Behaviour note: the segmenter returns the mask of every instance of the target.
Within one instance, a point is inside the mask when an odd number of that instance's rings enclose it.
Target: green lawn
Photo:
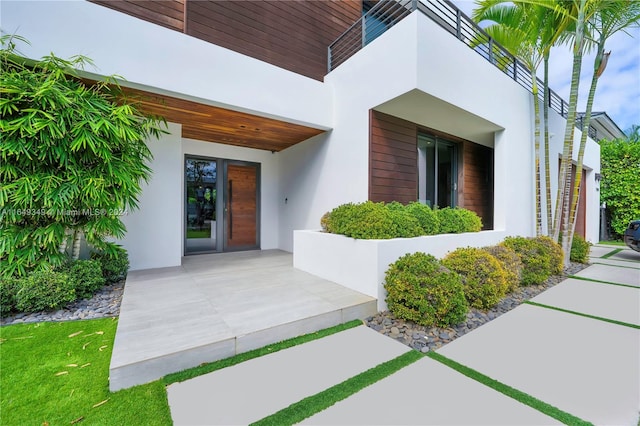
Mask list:
[[[47,425],[74,424],[107,425],[172,425],[165,388],[168,384],[184,380],[260,356],[330,335],[363,324],[357,320],[273,344],[249,352],[173,374],[152,383],[112,393],[108,389],[109,365],[118,319],[103,319],[53,323],[53,322],[11,325],[0,328],[0,425]]]
[[[601,241],[597,244],[603,245],[620,246],[626,246],[626,244],[621,240],[614,240],[610,241]]]
[[[209,229],[197,230],[192,229],[188,229],[187,232],[187,238],[211,238],[211,230]]]
[[[172,425],[164,385],[159,381],[110,394],[108,387],[109,365],[117,323],[116,319],[106,319],[53,323],[18,324],[0,328],[0,358],[2,367],[0,371],[0,409],[2,425],[67,425],[72,424],[113,425],[141,424],[146,425]]]

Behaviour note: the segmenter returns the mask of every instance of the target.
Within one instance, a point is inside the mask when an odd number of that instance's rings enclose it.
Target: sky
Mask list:
[[[605,111],[624,132],[635,124],[640,126],[640,28],[635,28],[628,31],[629,35],[622,32],[617,33],[609,39],[605,46],[605,51],[611,51],[606,70],[599,79],[594,101],[593,112]],[[572,68],[572,52],[570,46],[560,46],[552,49],[550,57],[550,87],[566,101],[569,99]],[[593,72],[594,53],[584,55],[580,82],[578,110],[584,111]],[[470,17],[475,6],[474,0],[453,0],[454,4]],[[541,66],[537,74],[542,79],[543,70]]]

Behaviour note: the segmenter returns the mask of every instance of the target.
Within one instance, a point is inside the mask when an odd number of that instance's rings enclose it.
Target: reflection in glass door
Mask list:
[[[217,160],[192,158],[185,158],[185,180],[186,184],[185,201],[186,205],[185,220],[186,224],[185,254],[215,251],[217,246],[217,195],[218,167]]]
[[[418,166],[419,174],[419,200],[433,208],[437,206],[441,208],[448,207],[455,207],[457,203],[457,158],[456,145],[452,143],[430,135],[418,134],[418,152],[419,162]]]

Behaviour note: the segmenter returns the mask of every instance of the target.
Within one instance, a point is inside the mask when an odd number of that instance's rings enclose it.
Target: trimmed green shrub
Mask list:
[[[392,264],[386,273],[384,286],[388,293],[386,301],[390,311],[397,317],[427,326],[435,325],[444,327],[464,321],[468,309],[460,276],[444,267],[435,257],[424,253],[414,253],[405,255]]]
[[[402,204],[396,201],[392,201],[392,202],[385,204],[385,207],[392,211],[401,211],[405,209],[405,206]]]
[[[16,307],[19,312],[33,312],[47,310],[58,309],[75,300],[76,300],[75,283],[67,273],[50,270],[33,271],[27,276],[20,279],[20,288],[17,293],[16,298]]]
[[[17,293],[19,289],[19,279],[12,277],[0,277],[0,314],[4,315],[16,310],[16,299]]]
[[[577,262],[585,264],[588,263],[591,245],[590,243],[580,236],[576,234],[573,238],[571,250],[570,255],[570,260],[573,262]]]
[[[121,248],[113,255],[105,253],[91,253],[91,259],[97,260],[101,265],[103,275],[107,283],[115,283],[125,279],[129,268],[129,263],[127,251]]]
[[[460,221],[454,209],[448,207],[440,209],[440,208],[434,209],[438,219],[441,233],[462,233],[463,231],[462,223]]]
[[[97,260],[76,260],[68,265],[65,272],[69,274],[70,279],[75,283],[76,296],[80,299],[90,298],[105,284],[106,280],[103,274],[101,263]]]
[[[553,239],[547,236],[540,236],[534,237],[534,241],[535,241],[548,250],[550,261],[550,268],[551,274],[562,274],[564,267],[564,253],[561,246],[553,241]]]
[[[440,226],[438,217],[435,211],[428,206],[418,202],[414,202],[407,205],[405,208],[409,213],[417,219],[422,229],[424,235],[435,235],[440,233]]]
[[[481,230],[482,226],[481,220],[475,212],[457,207],[455,208],[446,207],[444,208],[435,210],[440,224],[440,233],[452,233],[477,232]]]
[[[359,204],[349,203],[341,205],[322,216],[320,222],[322,229],[326,232],[345,235],[349,237],[363,239],[378,239],[407,238],[445,233],[477,232],[481,230],[482,226],[481,220],[473,211],[457,208],[446,208],[438,210],[432,210],[427,206],[417,202],[411,203],[405,206],[397,202],[392,202],[387,204],[368,201]]]
[[[507,237],[501,244],[515,251],[524,266],[522,273],[521,285],[537,285],[542,283],[552,275],[551,268],[551,258],[549,248],[532,238],[518,237]]]
[[[375,203],[368,201],[363,203],[355,204],[350,203],[339,206],[332,210],[327,221],[327,226],[332,232],[350,237],[362,239],[387,239],[401,237],[412,237],[419,236],[422,231],[417,219],[413,217],[403,208],[394,207],[388,208],[382,203]]]
[[[456,208],[454,209],[459,216],[460,220],[462,224],[463,232],[477,232],[481,231],[482,227],[482,222],[480,217],[473,211],[461,208]]]
[[[637,190],[640,186],[640,174],[638,170],[640,163],[640,140],[636,127],[636,132],[632,133],[626,138],[611,140],[604,139],[600,141],[601,165],[602,180],[600,186],[600,203],[606,203],[607,216],[610,222],[613,233],[612,238],[621,238],[630,221],[640,218],[640,194]]]
[[[506,273],[498,260],[493,256],[487,252],[481,249],[468,247],[469,248],[460,248],[450,253],[442,260],[442,264],[446,267],[462,276],[464,291],[465,296],[470,306],[481,309],[486,309],[490,308],[499,302],[506,293],[507,289]]]
[[[494,246],[484,247],[483,249],[499,261],[505,272],[505,277],[507,284],[507,292],[510,292],[516,289],[520,284],[522,277],[522,273],[524,266],[518,255],[510,248],[502,245],[496,245]]]

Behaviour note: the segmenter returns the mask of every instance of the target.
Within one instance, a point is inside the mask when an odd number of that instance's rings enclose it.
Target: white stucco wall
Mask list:
[[[152,139],[148,141],[148,145],[154,157],[152,164],[153,173],[148,184],[143,184],[143,191],[139,199],[140,209],[132,212],[122,217],[127,230],[126,238],[119,242],[128,252],[132,270],[174,266],[180,265],[182,254],[181,243],[183,236],[181,219],[184,206],[179,201],[182,193],[183,179],[181,153],[181,125],[169,123],[169,134],[163,135],[158,139]]]
[[[2,0],[0,26],[5,33],[20,35],[30,41],[30,45],[20,45],[20,51],[29,58],[38,59],[53,52],[59,57],[66,58],[80,54],[90,57],[98,69],[88,67],[86,71],[102,75],[118,75],[124,77],[127,85],[163,93],[174,92],[186,98],[269,117],[283,118],[288,121],[320,128],[329,128],[331,124],[331,96],[322,83],[275,66],[195,38],[87,1],[13,1]]]
[[[19,47],[29,57],[38,58],[52,51],[63,58],[80,53],[91,57],[99,68],[92,72],[105,75],[116,74],[124,76],[132,86],[256,114],[333,130],[277,153],[181,139],[179,126],[171,125],[171,134],[149,143],[154,155],[154,176],[141,198],[141,210],[125,218],[129,233],[122,243],[130,250],[134,269],[180,264],[183,241],[183,163],[185,154],[251,161],[261,163],[261,247],[293,251],[293,230],[318,228],[321,215],[341,203],[365,201],[368,197],[369,111],[374,109],[495,148],[494,228],[509,235],[533,235],[535,229],[532,95],[421,13],[413,13],[326,76],[322,83],[194,38],[85,1],[2,1],[0,24],[4,31],[26,37],[32,45]],[[584,160],[587,170],[587,239],[597,241],[599,201],[593,174],[599,171],[599,149],[591,140]],[[551,111],[552,145],[552,196],[555,200],[557,153],[561,151],[564,120]]]
[[[511,235],[533,235],[534,227],[532,120],[531,96],[524,89],[423,15],[416,11],[360,51],[325,77],[325,82],[333,91],[334,116],[333,129],[320,144],[304,143],[281,153],[281,187],[285,188],[293,183],[304,197],[290,201],[287,210],[296,214],[282,214],[280,245],[284,250],[291,250],[292,231],[298,229],[317,229],[321,215],[342,203],[363,201],[368,198],[369,134],[369,109],[376,109],[442,131],[495,147],[495,229],[507,231]],[[314,179],[307,179],[310,172]]]

